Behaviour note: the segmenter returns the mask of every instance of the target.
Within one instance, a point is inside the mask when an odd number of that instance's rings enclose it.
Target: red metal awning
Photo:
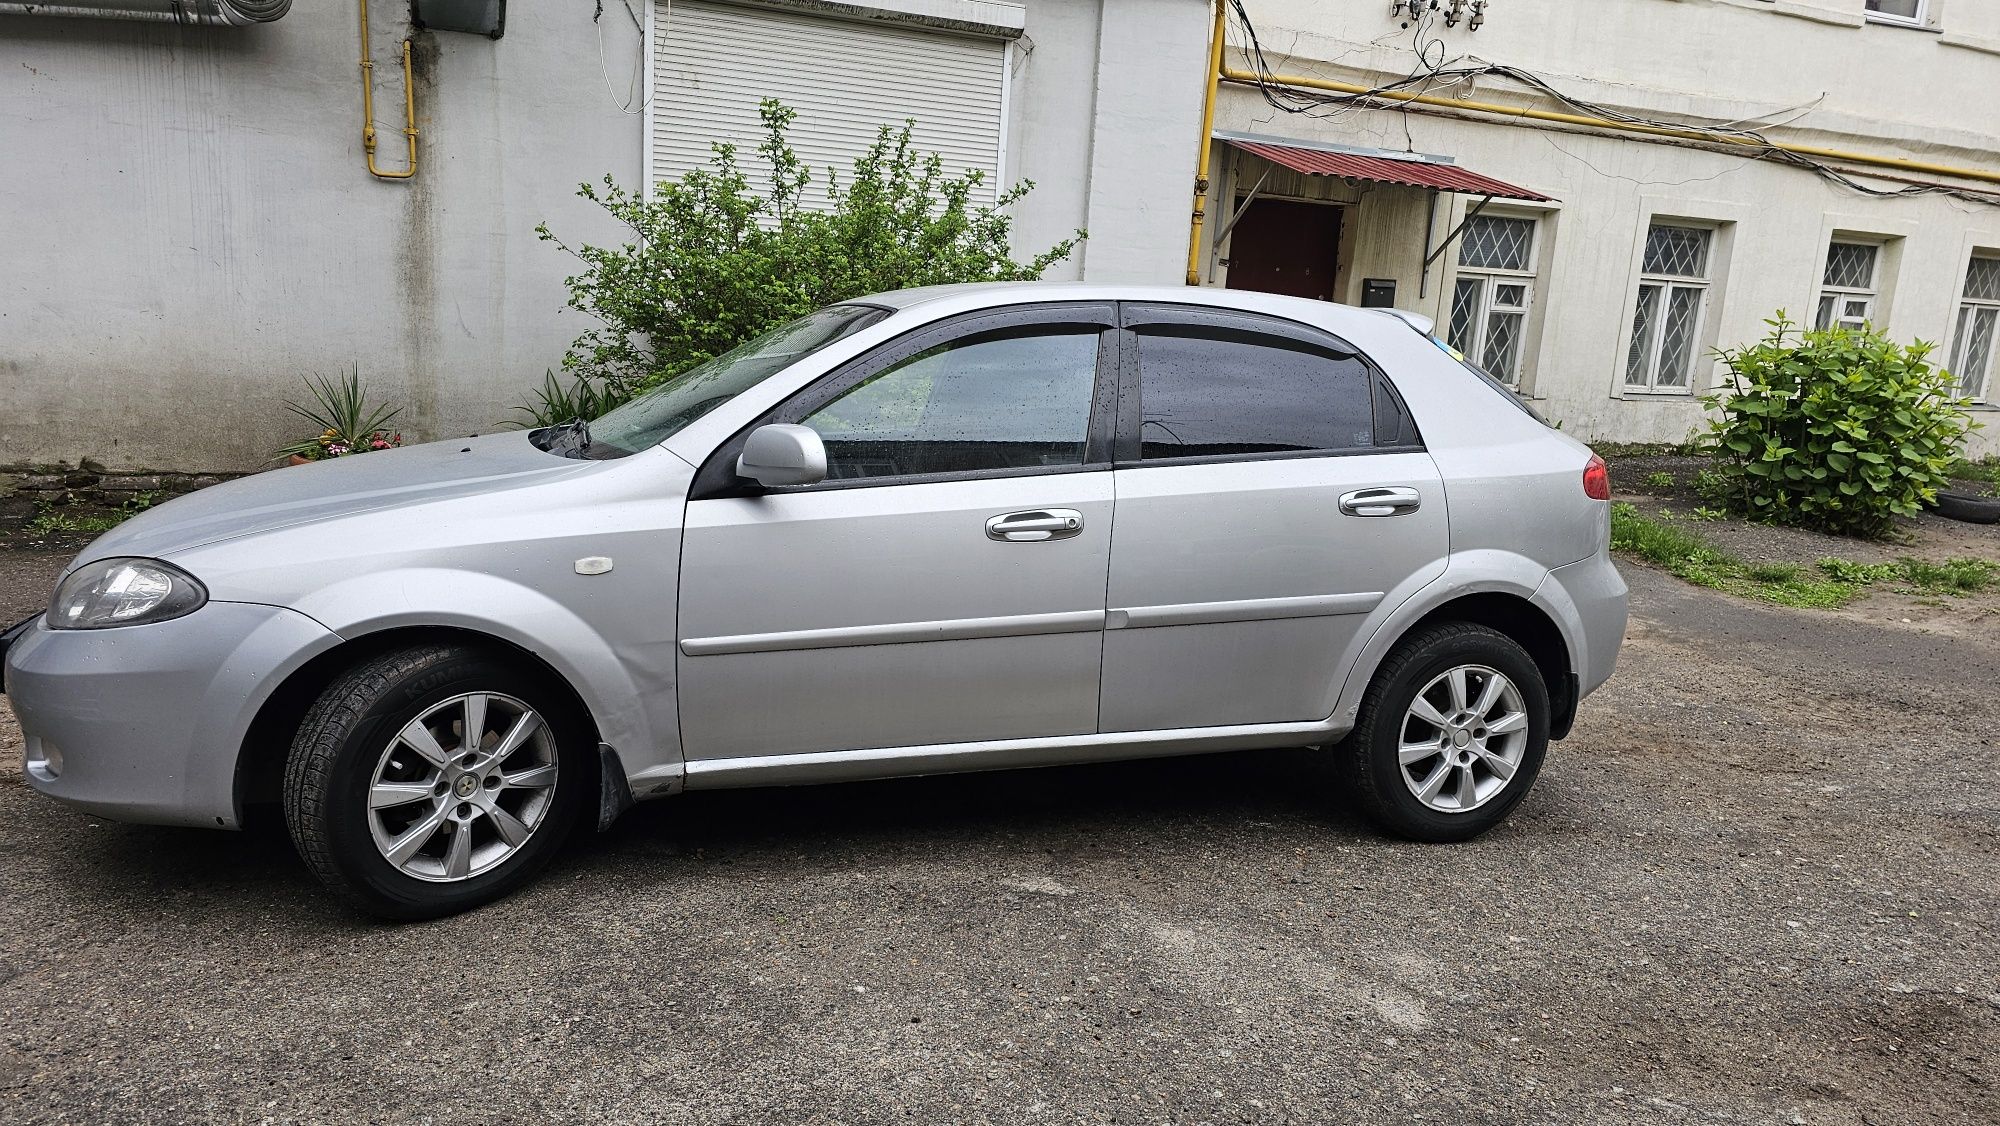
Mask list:
[[[1298,172],[1492,197],[1552,203],[1554,198],[1449,164],[1344,153],[1224,138],[1227,144]]]

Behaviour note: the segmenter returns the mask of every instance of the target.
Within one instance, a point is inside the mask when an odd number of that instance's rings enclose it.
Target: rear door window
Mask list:
[[[1206,325],[1150,324],[1137,328],[1139,371],[1139,460],[1146,462],[1193,458],[1276,456],[1359,450],[1376,446],[1376,408],[1372,391],[1374,373],[1360,358],[1302,341],[1235,328]]]

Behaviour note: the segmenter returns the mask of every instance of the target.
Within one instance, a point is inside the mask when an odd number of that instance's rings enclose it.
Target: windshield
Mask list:
[[[674,377],[588,424],[588,457],[599,460],[621,457],[660,443],[699,418],[800,359],[889,315],[887,309],[862,305],[837,305],[824,308],[755,338],[726,353]]]

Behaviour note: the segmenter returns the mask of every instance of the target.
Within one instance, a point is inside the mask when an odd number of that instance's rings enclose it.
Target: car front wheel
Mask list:
[[[435,644],[393,652],[364,661],[337,678],[316,701],[299,729],[287,765],[283,798],[288,829],[302,857],[331,891],[364,912],[391,919],[421,919],[462,911],[505,895],[545,867],[577,820],[585,795],[595,789],[574,708],[547,684],[482,650]]]
[[[1362,703],[1356,728],[1339,749],[1351,791],[1363,813],[1383,831],[1415,840],[1443,842],[1469,839],[1500,823],[1526,795],[1539,771],[1548,743],[1550,708],[1542,673],[1522,646],[1495,630],[1470,623],[1448,623],[1428,628],[1404,640],[1383,664]]]

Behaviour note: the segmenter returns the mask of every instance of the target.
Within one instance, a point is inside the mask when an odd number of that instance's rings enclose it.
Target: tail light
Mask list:
[[[1607,464],[1601,457],[1593,453],[1582,473],[1583,489],[1587,496],[1594,500],[1607,501],[1611,499],[1611,488]]]

